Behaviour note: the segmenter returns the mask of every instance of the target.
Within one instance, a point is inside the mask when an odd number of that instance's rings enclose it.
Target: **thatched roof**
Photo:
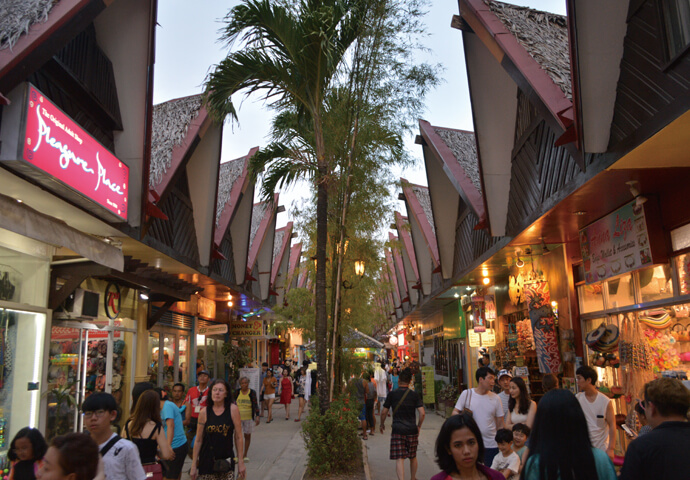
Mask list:
[[[276,260],[282,248],[283,244],[283,240],[287,230],[282,228],[276,230],[274,240],[274,245],[272,259],[272,264],[275,265]]]
[[[162,180],[163,176],[171,166],[173,148],[182,144],[190,124],[199,114],[202,104],[202,95],[194,95],[154,105],[153,116],[150,172],[149,183],[150,187],[156,187]]]
[[[250,235],[250,248],[254,244],[254,240],[258,231],[262,221],[268,209],[268,202],[262,202],[253,205],[251,226]]]
[[[467,132],[437,127],[433,127],[435,132],[449,148],[467,176],[480,193],[482,192],[476,145],[475,135],[471,132]]]
[[[412,185],[411,187],[417,198],[428,220],[433,232],[434,236],[436,235],[431,204],[429,189],[426,187],[416,185]]]
[[[219,180],[215,219],[216,227],[219,225],[221,215],[227,203],[230,199],[231,192],[234,185],[242,173],[245,163],[245,157],[227,162],[221,164],[219,170]]]
[[[518,41],[564,93],[568,99],[572,99],[572,95],[568,41],[567,20],[565,16],[490,0],[484,0],[484,2]]]
[[[22,34],[28,33],[31,26],[37,23],[47,21],[49,12],[59,0],[0,0],[0,49],[12,48]]]

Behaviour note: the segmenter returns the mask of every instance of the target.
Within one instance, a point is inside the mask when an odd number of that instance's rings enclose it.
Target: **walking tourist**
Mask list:
[[[491,467],[494,470],[499,471],[507,480],[514,480],[520,469],[520,457],[512,450],[513,436],[512,431],[504,428],[498,430],[495,439],[498,445],[499,452],[493,459]]]
[[[464,391],[460,395],[453,411],[453,416],[465,411],[471,411],[474,419],[479,427],[483,437],[484,455],[482,462],[486,465],[490,465],[494,456],[499,452],[495,437],[497,430],[504,427],[504,417],[502,404],[499,396],[491,391],[495,382],[494,372],[489,368],[484,366],[477,369],[475,376],[478,386]]]
[[[589,437],[586,418],[579,401],[568,389],[554,389],[543,396],[539,404],[530,438],[530,451],[521,475],[521,480],[545,480],[549,479],[574,480],[617,480],[612,462],[603,451],[592,446]]]
[[[404,462],[406,458],[410,460],[411,479],[415,479],[418,463],[416,455],[417,451],[419,434],[425,417],[425,412],[421,395],[408,387],[412,379],[412,371],[407,367],[400,373],[399,388],[388,395],[384,404],[380,419],[380,431],[383,435],[385,428],[385,423],[388,413],[391,409],[393,418],[391,431],[390,452],[390,459],[396,461],[396,471],[398,480],[404,480]]]
[[[299,371],[300,373],[299,377],[295,382],[295,388],[299,403],[297,417],[294,422],[298,422],[301,420],[301,416],[304,411],[306,403],[306,396],[308,379],[310,378],[306,371],[306,367],[301,367]]]
[[[37,429],[29,427],[24,427],[17,432],[10,444],[7,454],[7,458],[11,463],[11,467],[9,473],[9,480],[34,480],[41,464],[48,447],[46,442],[41,432]]]
[[[399,373],[399,368],[396,366],[392,368],[391,379],[391,392],[398,389]]]
[[[376,381],[377,399],[377,410],[379,413],[385,402],[385,399],[388,393],[388,375],[384,369],[381,364],[376,364],[374,375]]]
[[[83,401],[82,408],[85,428],[89,431],[93,440],[97,443],[103,462],[103,466],[109,480],[146,480],[147,476],[140,461],[139,451],[134,443],[112,432],[110,426],[117,416],[117,403],[114,397],[109,393],[97,392],[90,395]]]
[[[244,446],[239,409],[232,401],[229,384],[223,380],[215,379],[210,386],[210,397],[207,407],[202,409],[199,416],[190,472],[190,480],[232,480],[235,466],[233,446],[233,437],[238,452],[244,452]],[[239,478],[244,478],[246,473],[243,456],[239,455],[237,461]]]
[[[483,438],[477,424],[469,413],[461,413],[447,418],[437,437],[435,446],[436,462],[443,471],[433,476],[431,480],[474,479],[485,478],[489,480],[505,480],[501,473],[484,465],[483,460],[485,456]]]
[[[586,418],[591,442],[592,446],[606,452],[612,461],[614,456],[616,426],[613,405],[610,399],[596,389],[596,383],[598,379],[597,373],[592,367],[586,366],[580,366],[576,372],[576,377],[577,385],[580,391],[577,395],[578,402],[579,401]]]
[[[559,381],[557,376],[551,373],[547,373],[542,378],[542,387],[543,393],[547,393],[549,391],[553,389],[559,388]]]
[[[183,424],[182,416],[176,404],[167,399],[167,393],[159,387],[154,389],[159,395],[161,410],[161,418],[167,440],[171,446],[174,454],[173,459],[165,463],[166,468],[164,472],[164,478],[171,480],[177,480],[180,478],[182,469],[188,452],[188,446]]]
[[[271,423],[273,419],[272,414],[272,407],[275,401],[275,395],[277,383],[277,379],[275,378],[271,369],[268,369],[261,388],[263,393],[264,400],[266,401],[267,411],[267,423]]]
[[[365,401],[365,414],[367,422],[367,433],[372,436],[374,436],[376,426],[376,422],[374,414],[374,409],[377,398],[377,389],[375,384],[373,381],[369,372],[365,372],[364,379],[367,383]]]
[[[180,383],[175,383],[172,388],[172,402],[176,405],[179,410],[181,414],[183,419],[186,417],[185,391],[186,389],[184,384]]]
[[[249,460],[247,456],[250,444],[254,426],[258,426],[260,421],[260,413],[257,395],[255,390],[249,388],[249,380],[246,376],[239,379],[240,388],[235,393],[235,401],[239,410],[242,429],[244,440],[244,448],[243,455],[245,463]]]
[[[685,478],[690,474],[690,458],[688,447],[690,443],[690,424],[687,416],[690,409],[690,391],[678,379],[660,378],[645,384],[643,405],[648,423],[652,428],[649,433],[631,442],[626,453],[620,476],[620,480],[635,480]]]
[[[210,377],[208,370],[200,370],[197,375],[198,386],[190,387],[185,398],[186,412],[184,423],[188,429],[187,434],[188,441],[192,442],[197,430],[198,419],[201,411],[206,406],[209,392],[208,384]]]
[[[506,418],[509,409],[510,391],[510,382],[512,378],[512,375],[510,371],[506,369],[502,369],[498,374],[497,379],[500,386],[501,390],[498,395],[501,400],[504,413],[504,418]]]
[[[172,449],[164,433],[160,412],[160,395],[153,390],[149,389],[140,394],[135,404],[134,411],[132,415],[125,425],[125,436],[135,444],[139,452],[140,459],[145,471],[162,477],[162,468],[156,459],[158,449],[160,449],[160,457],[165,460],[172,460],[174,456]]]
[[[260,385],[259,400],[261,407],[261,417],[263,417],[264,413],[267,409],[267,402],[264,396],[264,391],[263,387],[264,379],[266,378],[268,370],[268,362],[263,362],[261,366],[260,381]]]
[[[362,434],[362,438],[367,441],[368,437],[367,430],[366,407],[366,397],[367,383],[364,377],[364,372],[362,372],[358,378],[352,380],[350,384],[352,387],[359,414],[357,419],[361,422]]]
[[[281,390],[280,397],[280,401],[285,407],[286,420],[289,420],[291,400],[293,396],[293,380],[290,374],[288,369],[284,369],[282,375],[283,375],[280,384]]]
[[[62,436],[55,437],[47,450],[37,476],[38,480],[91,480],[97,477],[99,462],[99,449],[92,437],[85,433],[70,433]]]
[[[530,397],[524,380],[521,377],[511,378],[509,388],[510,392],[509,409],[505,422],[505,427],[512,430],[512,426],[518,423],[522,423],[532,428],[537,408],[536,404]]]

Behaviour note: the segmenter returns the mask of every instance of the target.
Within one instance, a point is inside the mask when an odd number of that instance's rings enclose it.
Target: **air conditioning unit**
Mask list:
[[[60,308],[55,311],[54,318],[89,318],[94,319],[98,317],[98,311],[100,303],[100,293],[77,288],[65,301]]]

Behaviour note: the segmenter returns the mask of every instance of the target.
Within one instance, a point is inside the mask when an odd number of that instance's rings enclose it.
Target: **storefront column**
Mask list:
[[[136,352],[135,383],[149,381],[148,364],[148,340],[149,332],[147,327],[148,313],[149,306],[147,301],[141,301],[137,294],[136,305],[137,335]]]

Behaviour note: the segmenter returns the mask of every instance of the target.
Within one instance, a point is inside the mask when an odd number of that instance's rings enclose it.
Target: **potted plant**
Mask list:
[[[447,384],[439,393],[439,404],[445,406],[445,408],[441,410],[445,413],[444,417],[447,418],[451,416],[454,407],[457,400],[458,395],[458,391],[454,384]]]

